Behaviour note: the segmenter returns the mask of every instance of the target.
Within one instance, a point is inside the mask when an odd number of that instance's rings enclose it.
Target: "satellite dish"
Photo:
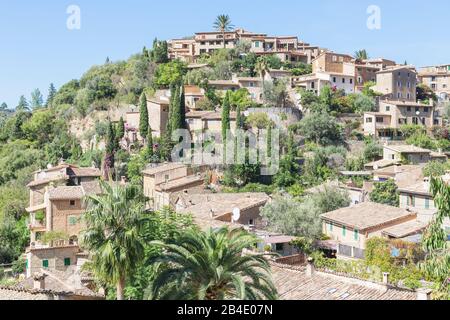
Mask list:
[[[239,208],[234,208],[236,209],[233,209],[232,217],[232,221],[233,223],[237,221],[239,221],[239,220],[241,216],[240,212],[241,213]]]

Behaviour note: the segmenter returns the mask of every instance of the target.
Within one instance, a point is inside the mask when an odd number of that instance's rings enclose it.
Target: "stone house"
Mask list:
[[[430,179],[426,176],[423,180],[407,186],[403,186],[399,188],[400,200],[400,207],[418,212],[418,219],[423,222],[427,223],[431,222],[438,209],[434,201],[433,196],[431,192]],[[450,219],[446,218],[444,222],[446,228],[450,235]],[[445,183],[450,184],[450,174],[445,174],[442,178]]]
[[[383,148],[383,159],[395,162],[395,163],[414,164],[414,165],[421,164],[425,164],[431,161],[432,155],[431,157],[432,152],[431,150],[425,149],[410,145],[385,145]]]
[[[419,69],[418,77],[420,82],[426,85],[432,89],[436,94],[440,100],[446,102],[450,100],[450,65],[440,65],[438,66],[430,66],[424,67]]]
[[[30,190],[30,206],[26,209],[30,216],[29,228],[31,233],[31,246],[42,246],[41,239],[44,234],[48,232],[61,232],[70,237],[70,242],[75,244],[78,240],[78,235],[82,228],[80,221],[81,216],[84,211],[83,199],[86,195],[95,194],[100,194],[101,190],[97,179],[102,175],[97,168],[81,168],[73,165],[65,164],[59,166],[35,172],[34,180],[27,185]]]
[[[442,118],[438,117],[432,104],[423,104],[412,101],[405,101],[381,100],[379,103],[379,110],[376,112],[368,112],[364,114],[364,134],[367,136],[372,136],[381,138],[398,139],[403,138],[400,131],[401,125],[412,124],[424,126],[427,130],[431,130],[434,126],[438,126],[442,125]]]
[[[376,85],[372,88],[375,92],[379,92],[385,98],[395,101],[405,101],[416,102],[416,87],[418,82],[417,77],[417,73],[413,66],[395,66],[397,67],[387,68],[376,73]]]
[[[417,218],[417,213],[408,210],[370,202],[363,202],[363,203],[350,207],[340,209],[321,215],[323,223],[323,232],[333,240],[338,242],[337,256],[343,258],[355,258],[360,259],[364,258],[364,252],[367,240],[373,237],[381,237],[386,229],[416,220]]]

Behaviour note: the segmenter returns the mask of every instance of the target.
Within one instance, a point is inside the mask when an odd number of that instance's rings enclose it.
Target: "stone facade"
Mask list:
[[[66,271],[68,268],[77,264],[77,255],[80,251],[79,247],[75,245],[76,246],[57,247],[34,249],[32,248],[28,249],[26,254],[27,264],[26,272],[27,278],[31,277],[34,274],[41,271],[41,269],[46,269],[60,271]]]

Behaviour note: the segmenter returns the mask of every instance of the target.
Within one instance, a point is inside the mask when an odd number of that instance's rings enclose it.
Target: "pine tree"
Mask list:
[[[119,141],[123,139],[125,135],[125,124],[123,118],[124,117],[121,117],[118,123],[117,130],[117,138]]]
[[[46,103],[46,107],[51,108],[53,107],[53,103],[56,93],[57,92],[55,87],[53,83],[51,83],[49,87],[47,99]]]
[[[8,109],[8,105],[4,102],[0,105],[0,111],[6,111]]]
[[[140,98],[140,115],[139,132],[142,138],[143,138],[147,137],[149,129],[149,117],[147,105],[147,99],[145,93],[142,93],[141,97]]]
[[[31,94],[31,105],[32,109],[36,109],[42,107],[43,103],[43,97],[39,89],[35,89]]]
[[[22,95],[19,100],[19,102],[16,108],[16,111],[25,111],[29,110],[29,104],[24,95]]]

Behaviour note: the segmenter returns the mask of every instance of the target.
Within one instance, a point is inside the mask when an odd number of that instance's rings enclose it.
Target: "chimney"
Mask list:
[[[431,178],[425,177],[424,180],[424,187],[427,192],[429,192],[431,188],[430,179]]]
[[[309,277],[313,277],[315,273],[315,268],[313,259],[310,256],[307,260],[306,272],[306,276]]]
[[[417,290],[417,300],[421,301],[432,300],[431,298],[432,290],[424,288],[421,288]]]
[[[210,209],[210,217],[212,218],[216,217],[215,216],[213,209]]]
[[[384,272],[383,275],[383,284],[385,285],[389,285],[389,276],[390,274],[386,272]]]
[[[45,280],[46,276],[45,274],[37,273],[33,275],[33,289],[38,290],[45,290]]]

